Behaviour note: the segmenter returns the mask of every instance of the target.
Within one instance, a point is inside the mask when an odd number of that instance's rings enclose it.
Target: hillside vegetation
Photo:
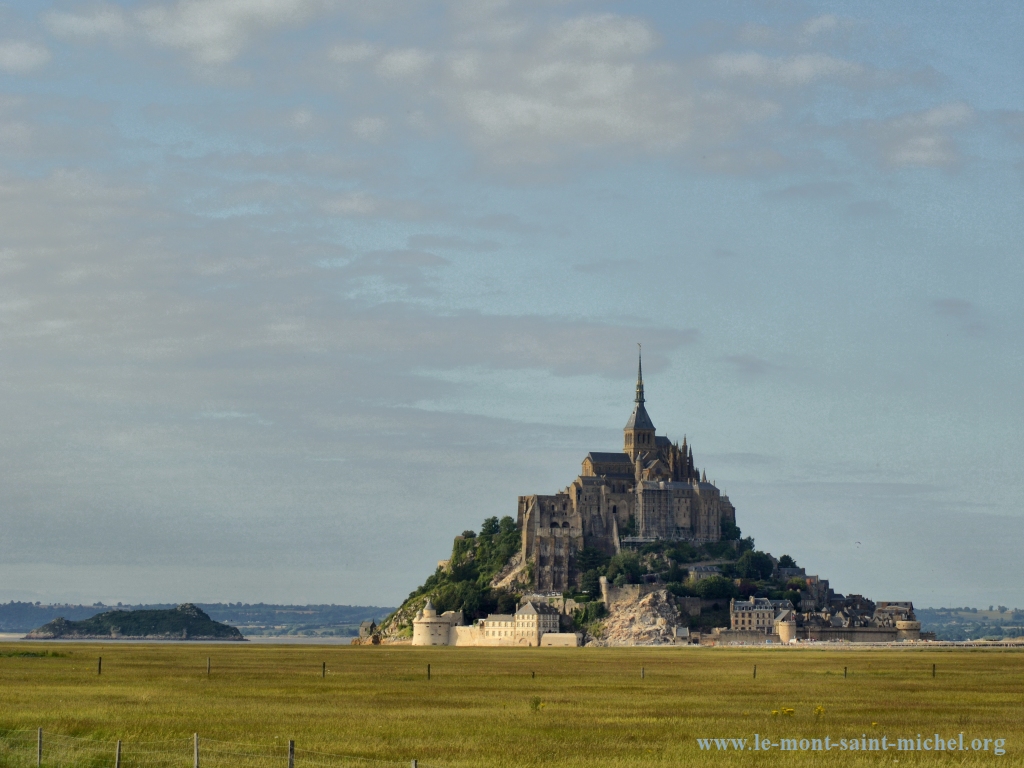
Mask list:
[[[245,640],[238,629],[212,620],[209,616],[192,604],[183,604],[174,609],[129,611],[119,610],[106,612],[81,621],[69,621],[63,618],[59,618],[29,633],[28,638],[33,639],[141,638],[190,639],[215,640]]]

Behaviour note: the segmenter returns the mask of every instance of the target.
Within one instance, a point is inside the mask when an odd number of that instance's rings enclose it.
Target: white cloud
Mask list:
[[[651,52],[658,45],[658,38],[650,26],[641,20],[621,17],[610,14],[596,16],[583,16],[563,22],[551,32],[549,44],[552,48],[565,51],[576,51],[599,58],[635,58]]]
[[[12,73],[24,73],[38,68],[46,64],[51,58],[50,52],[43,46],[26,41],[12,40],[0,41],[0,70]]]
[[[120,37],[130,34],[141,35],[158,45],[185,51],[197,62],[208,65],[224,64],[236,58],[258,33],[282,26],[301,24],[336,4],[330,0],[178,0],[169,4],[154,4],[129,14],[114,6],[104,6],[83,14],[57,12],[46,14],[44,21],[53,33],[67,37]]]
[[[323,207],[327,212],[348,216],[370,216],[381,212],[385,207],[380,200],[363,192],[354,192],[339,196],[325,202]]]
[[[723,79],[742,79],[761,84],[788,87],[805,86],[820,80],[853,78],[863,73],[864,69],[861,65],[822,54],[806,54],[787,57],[770,57],[754,52],[720,54],[709,58],[709,67],[714,74]]]
[[[961,157],[954,135],[973,120],[974,112],[967,104],[957,102],[943,105],[927,110],[902,116],[888,121],[869,125],[869,134],[875,142],[876,151],[883,164],[893,167],[951,167],[960,163]]]
[[[125,36],[131,27],[122,10],[112,6],[102,6],[85,13],[53,12],[44,15],[43,22],[52,33],[60,37],[73,38],[91,38],[102,37],[115,38]]]
[[[362,117],[352,122],[352,132],[358,137],[364,140],[371,141],[377,141],[381,139],[387,130],[387,122],[384,118],[378,117]]]
[[[406,79],[415,78],[423,75],[434,60],[433,55],[420,49],[412,48],[405,48],[391,51],[383,55],[377,64],[376,70],[383,77],[391,79]]]

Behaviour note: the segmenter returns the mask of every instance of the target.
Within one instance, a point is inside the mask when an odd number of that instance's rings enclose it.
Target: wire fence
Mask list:
[[[190,738],[155,741],[109,741],[58,734],[39,729],[0,731],[0,767],[7,768],[374,768],[438,768],[413,760],[398,762],[344,755],[296,748],[294,740],[282,745],[238,743],[202,738],[197,734]]]

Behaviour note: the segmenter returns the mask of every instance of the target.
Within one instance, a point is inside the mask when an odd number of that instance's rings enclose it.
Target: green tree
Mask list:
[[[779,562],[779,568],[796,568],[797,566],[795,561],[792,557],[787,554],[785,554],[780,557]]]
[[[734,522],[728,521],[722,521],[721,526],[721,539],[728,541],[735,541],[741,539],[741,532],[739,527]]]
[[[756,551],[747,551],[742,554],[736,564],[736,572],[743,578],[759,580],[763,580],[771,578],[774,568],[774,564],[770,556],[765,553]]]
[[[584,572],[592,570],[602,570],[607,567],[610,560],[610,556],[600,550],[594,548],[586,547],[576,555],[576,564],[577,568],[580,572]]]
[[[480,533],[481,536],[492,536],[500,533],[500,529],[499,522],[497,517],[492,516],[484,520]]]
[[[704,599],[726,599],[738,596],[738,590],[733,582],[718,575],[702,580],[693,587],[693,591],[700,597]]]
[[[593,599],[600,599],[601,595],[600,584],[600,575],[597,569],[592,569],[585,572],[581,579],[581,591],[586,593]]]
[[[639,558],[635,553],[629,552],[623,552],[614,556],[610,559],[606,574],[608,579],[618,584],[616,580],[621,574],[625,579],[625,583],[639,583],[641,580],[641,568]]]

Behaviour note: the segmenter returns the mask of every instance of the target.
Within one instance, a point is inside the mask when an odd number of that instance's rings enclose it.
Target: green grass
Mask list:
[[[203,739],[281,745],[292,739],[303,749],[406,762],[412,758],[438,766],[675,766],[701,764],[770,766],[803,763],[850,766],[884,762],[1024,765],[1024,654],[1015,650],[583,649],[488,649],[324,646],[260,646],[36,643],[7,646],[0,661],[0,729],[44,729],[45,733],[130,742],[188,738],[197,731]],[[937,732],[950,737],[1006,738],[1006,754],[998,759],[990,753],[858,753],[700,752],[697,737],[825,737],[930,735]],[[17,654],[54,650],[63,655],[32,657]],[[103,655],[103,674],[98,677],[96,660]],[[206,676],[206,657],[212,657],[212,675]],[[328,677],[321,679],[322,661],[327,661]],[[792,716],[771,714],[791,707]]]

